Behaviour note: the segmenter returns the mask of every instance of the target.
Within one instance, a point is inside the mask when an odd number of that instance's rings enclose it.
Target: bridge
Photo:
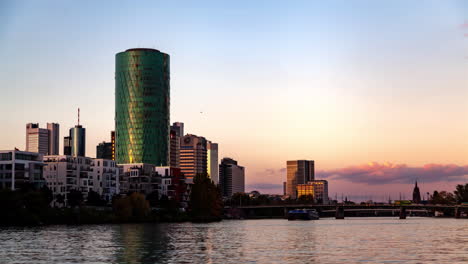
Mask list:
[[[405,219],[407,215],[414,216],[434,216],[437,212],[441,212],[445,216],[450,216],[459,218],[468,213],[468,206],[450,205],[420,205],[416,204],[412,205],[345,205],[341,204],[335,205],[296,204],[295,204],[288,204],[284,205],[256,205],[234,206],[226,206],[224,209],[225,216],[229,218],[244,218],[248,219],[267,218],[283,218],[287,217],[287,211],[294,209],[314,209],[318,211],[321,217],[334,217],[337,219],[344,219],[345,216],[349,217],[358,216],[397,216],[401,219]]]

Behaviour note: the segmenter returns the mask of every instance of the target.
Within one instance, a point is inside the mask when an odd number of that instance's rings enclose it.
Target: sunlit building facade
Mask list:
[[[198,174],[203,173],[207,173],[207,140],[203,137],[199,137],[195,135],[188,134],[183,137],[181,141],[180,154],[180,167],[186,178],[188,183],[193,183],[193,178]]]
[[[219,184],[219,176],[218,169],[219,171],[218,156],[218,144],[210,141],[207,141],[207,171],[210,178],[212,179],[215,184]]]
[[[144,163],[159,166],[167,166],[169,162],[169,143],[170,75],[169,55],[154,49],[135,48],[116,54],[115,83],[115,120],[116,160],[118,164]]]
[[[40,153],[44,155],[57,155],[59,151],[59,124],[55,123],[47,123],[47,129],[40,128],[38,123],[28,123],[26,126],[26,151],[31,152],[36,152]]]
[[[304,195],[312,195],[315,201],[316,202],[322,204],[328,204],[329,202],[328,191],[328,182],[325,180],[312,180],[314,181],[310,181],[305,184],[298,184],[296,188],[297,192],[297,196],[298,198]]]
[[[287,161],[287,175],[286,190],[286,194],[290,196],[293,200],[297,198],[297,185],[306,183],[315,179],[314,160],[294,160],[292,161]]]

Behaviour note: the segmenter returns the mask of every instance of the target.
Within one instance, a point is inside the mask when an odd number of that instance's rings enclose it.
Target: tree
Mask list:
[[[204,174],[199,174],[195,176],[190,196],[190,211],[193,221],[201,222],[214,221],[218,221],[222,219],[223,209],[222,200],[221,195],[218,188],[208,176],[205,172]]]
[[[309,194],[305,195],[298,196],[300,197],[296,200],[300,203],[312,203],[314,202],[314,198],[313,195]]]
[[[455,197],[457,203],[468,202],[468,183],[464,185],[460,184],[456,186],[456,190],[454,191]]]
[[[236,207],[234,206],[238,206],[245,205],[243,206],[249,205],[251,204],[251,200],[249,196],[249,195],[246,194],[241,192],[237,192],[239,193],[234,193],[231,198],[231,204],[229,205]]]
[[[120,221],[124,221],[133,220],[139,221],[143,220],[145,216],[147,216],[150,210],[149,202],[145,198],[144,194],[134,192],[128,196],[118,198],[114,199],[113,205],[113,209]]]
[[[47,203],[50,204],[53,200],[53,194],[52,190],[45,185],[40,189],[41,192],[45,198]]]
[[[106,201],[104,201],[98,193],[92,190],[91,189],[88,193],[88,195],[87,199],[86,204],[92,206],[100,206],[105,205]]]
[[[146,200],[148,200],[151,207],[157,207],[159,202],[159,195],[157,191],[154,191],[150,193],[146,196]]]
[[[438,192],[439,191],[434,191],[433,195],[430,196],[429,202],[432,204],[445,204],[443,205],[454,204],[456,201],[454,196],[452,193],[444,191]]]
[[[74,189],[72,191],[71,189],[67,196],[67,201],[69,206],[74,207],[79,206],[82,204],[83,200],[83,197],[82,192]]]
[[[63,194],[59,194],[57,195],[56,196],[56,203],[63,205],[65,204],[65,196]]]

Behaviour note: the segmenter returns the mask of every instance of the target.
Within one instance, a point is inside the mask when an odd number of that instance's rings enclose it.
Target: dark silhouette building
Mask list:
[[[417,184],[417,180],[415,183],[415,186],[413,190],[413,203],[420,203],[421,201],[421,197],[419,188]]]
[[[112,160],[113,155],[112,149],[113,145],[112,142],[103,142],[96,146],[96,158],[101,159],[105,159]]]

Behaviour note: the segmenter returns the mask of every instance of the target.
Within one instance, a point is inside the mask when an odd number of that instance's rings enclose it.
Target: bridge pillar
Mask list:
[[[406,208],[404,207],[400,207],[400,212],[399,219],[406,219],[407,214],[406,213]]]
[[[336,209],[335,218],[338,219],[344,219],[344,207],[341,206],[337,206]]]
[[[461,208],[457,206],[453,209],[455,210],[454,214],[455,218],[460,218],[461,216]]]

